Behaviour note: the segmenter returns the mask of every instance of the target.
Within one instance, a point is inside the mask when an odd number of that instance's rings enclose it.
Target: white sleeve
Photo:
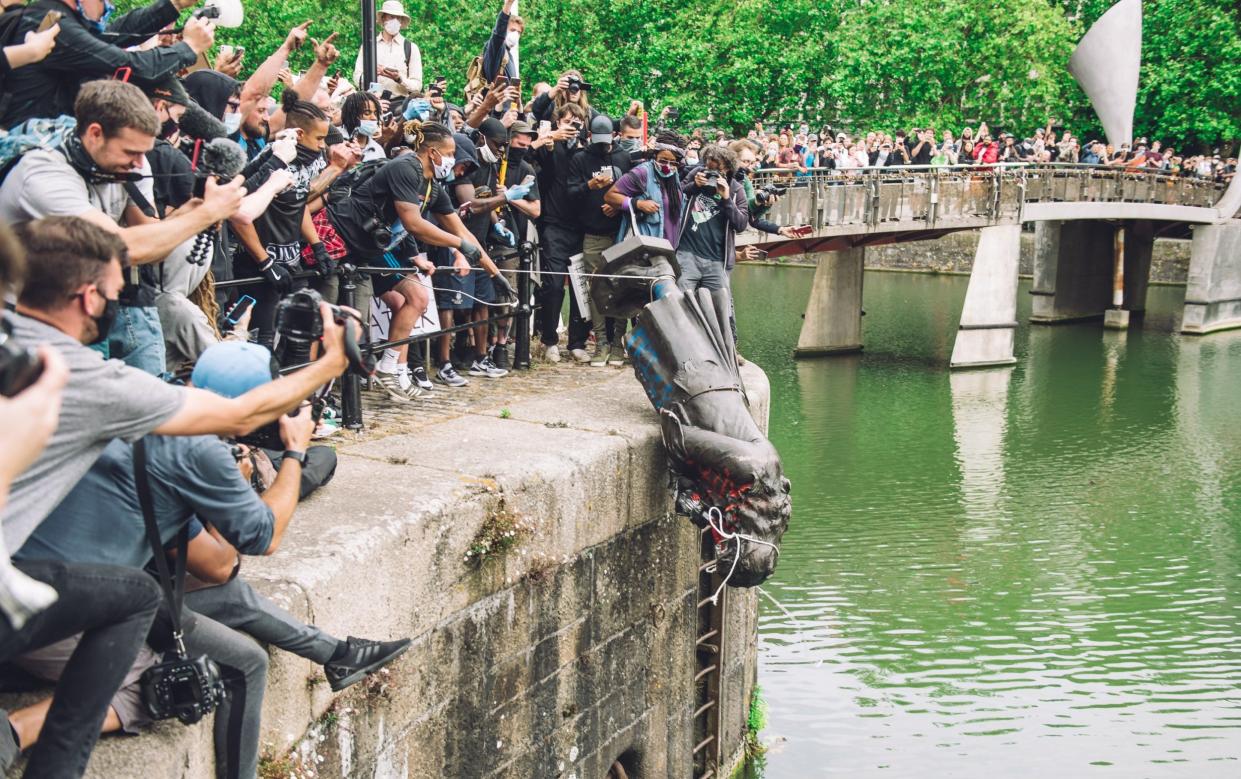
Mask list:
[[[409,62],[407,63],[408,79],[410,83],[406,84],[406,88],[413,94],[422,90],[423,80],[423,75],[421,55],[420,50],[417,44],[411,42],[411,48]]]

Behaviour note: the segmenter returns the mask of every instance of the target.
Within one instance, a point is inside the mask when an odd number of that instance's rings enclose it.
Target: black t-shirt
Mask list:
[[[383,248],[377,245],[366,224],[376,219],[383,227],[391,229],[398,221],[395,203],[399,201],[415,205],[425,212],[427,208],[424,199],[434,206],[444,207],[437,200],[448,202],[442,188],[430,185],[423,172],[420,160],[414,154],[408,154],[385,163],[374,175],[346,199],[331,201],[328,207],[330,220],[344,241],[350,253],[362,258],[381,256]]]
[[[910,152],[910,165],[929,165],[934,153],[934,142],[929,142],[923,143],[919,140],[915,139],[907,139],[907,147]],[[920,143],[922,148],[918,150],[917,155],[913,153],[914,149],[918,147]]]
[[[619,232],[620,216],[608,217],[601,211],[607,189],[590,190],[588,184],[597,172],[607,168],[612,168],[613,181],[617,181],[631,166],[631,153],[617,150],[602,153],[591,145],[583,153],[576,155],[570,163],[570,189],[576,204],[576,214],[580,228],[587,234],[614,236]]]
[[[689,194],[689,217],[682,232],[678,249],[687,249],[703,259],[723,260],[726,234],[726,217],[719,199],[706,191],[697,190]]]
[[[320,156],[308,166],[299,165],[296,161],[286,167],[293,178],[293,183],[273,198],[269,206],[254,221],[253,225],[260,241],[266,249],[269,256],[285,264],[296,264],[300,257],[301,227],[312,182],[327,165]],[[244,171],[247,191],[253,191],[266,182],[275,170],[286,166],[265,149]]]
[[[539,202],[541,198],[536,171],[530,163],[522,159],[515,166],[512,161],[506,166],[504,186],[510,188],[520,184],[527,179],[532,179],[532,185],[528,194],[522,199],[528,202]],[[501,209],[501,214],[505,218],[507,228],[515,233],[519,242],[525,239],[530,218],[514,207],[509,206]]]
[[[155,204],[159,215],[162,219],[168,208],[177,209],[192,198],[195,178],[190,161],[184,154],[165,140],[159,139],[152,150],[146,155],[152,169]]]
[[[557,140],[551,147],[544,147],[537,150],[536,156],[539,166],[538,183],[543,195],[540,224],[546,223],[577,231],[576,207],[568,193],[569,163],[574,156],[582,151],[580,144],[570,147]]]

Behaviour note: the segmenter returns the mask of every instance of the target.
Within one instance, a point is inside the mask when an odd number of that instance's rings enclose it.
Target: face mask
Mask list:
[[[163,122],[161,129],[161,138],[167,139],[170,138],[178,132],[179,128],[178,122],[170,117]]]
[[[453,168],[456,162],[454,157],[443,156],[439,164],[433,164],[435,178],[442,180],[446,180],[451,177]]]
[[[310,149],[299,144],[296,148],[296,162],[299,167],[308,167],[322,157],[322,152]]]
[[[641,142],[640,139],[634,138],[619,138],[616,143],[617,147],[622,151],[629,152],[631,153],[639,150]]]
[[[659,176],[666,178],[671,177],[675,172],[675,167],[672,163],[662,162],[656,162],[656,170]]]
[[[690,151],[686,153],[685,159],[687,163],[691,164],[695,164],[699,162],[699,158],[696,152]]]
[[[483,162],[490,164],[498,163],[498,158],[487,143],[482,143],[478,148],[479,155]]]
[[[377,120],[361,120],[359,123],[359,131],[368,137],[372,137],[379,132],[379,124]]]
[[[526,148],[516,149],[510,147],[507,157],[509,167],[514,168],[519,167],[524,160],[527,153]]]
[[[608,143],[592,143],[587,148],[589,152],[597,156],[606,156],[609,152],[612,145]]]
[[[101,32],[105,30],[110,20],[116,9],[110,0],[105,0],[103,15],[97,20],[92,20],[87,17],[82,6],[81,0],[77,1],[77,9],[87,21],[99,31]]]
[[[506,47],[511,49],[517,47],[520,39],[520,34],[517,30],[512,30],[507,33],[505,41],[506,43]]]
[[[240,129],[241,117],[240,113],[225,114],[223,118],[223,123],[229,136],[230,135],[234,134]]]
[[[389,35],[396,36],[400,31],[400,21],[395,19],[390,19],[384,23],[383,28]]]
[[[97,335],[90,341],[88,345],[96,345],[102,343],[106,340],[116,318],[119,312],[119,300],[105,298],[105,306],[102,312],[97,316],[91,316],[97,327]]]

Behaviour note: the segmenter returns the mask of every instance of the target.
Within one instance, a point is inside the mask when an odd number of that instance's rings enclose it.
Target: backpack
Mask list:
[[[18,125],[6,134],[0,134],[0,184],[26,153],[38,149],[52,150],[60,147],[76,128],[76,119],[71,116],[61,116],[53,118],[32,118]],[[3,16],[8,16],[10,12],[6,12]]]
[[[474,96],[491,86],[491,82],[486,79],[483,68],[483,55],[477,55],[472,60],[467,69],[465,91],[465,105],[469,103]],[[504,52],[497,75],[507,72],[508,52]]]
[[[328,191],[328,202],[347,200],[376,174],[389,160],[385,159],[375,159],[358,165],[342,174],[333,182]]]

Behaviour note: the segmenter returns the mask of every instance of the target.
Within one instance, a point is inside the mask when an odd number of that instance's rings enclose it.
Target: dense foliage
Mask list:
[[[1065,66],[1079,36],[1112,4],[1107,0],[777,0],[522,0],[520,10],[529,22],[521,51],[524,80],[553,80],[564,67],[579,67],[596,87],[591,99],[603,108],[620,111],[634,97],[656,110],[668,104],[680,108],[684,119],[739,131],[755,122],[806,120],[856,130],[928,124],[951,129],[980,121],[1026,131],[1052,118],[1083,135],[1098,133],[1097,120]],[[1209,146],[1241,139],[1241,6],[1234,0],[1146,0],[1142,74],[1136,131]],[[469,59],[479,52],[493,24],[501,0],[405,0],[413,22],[409,34],[422,48],[427,77],[444,74],[459,88]],[[244,29],[220,32],[220,42],[246,45],[251,69],[294,23],[312,18],[311,35],[320,38],[335,30],[346,55],[341,71],[351,74],[359,40],[358,6],[338,0],[292,0],[264,4],[246,0],[249,13]],[[311,55],[301,51],[291,66],[304,68]]]

